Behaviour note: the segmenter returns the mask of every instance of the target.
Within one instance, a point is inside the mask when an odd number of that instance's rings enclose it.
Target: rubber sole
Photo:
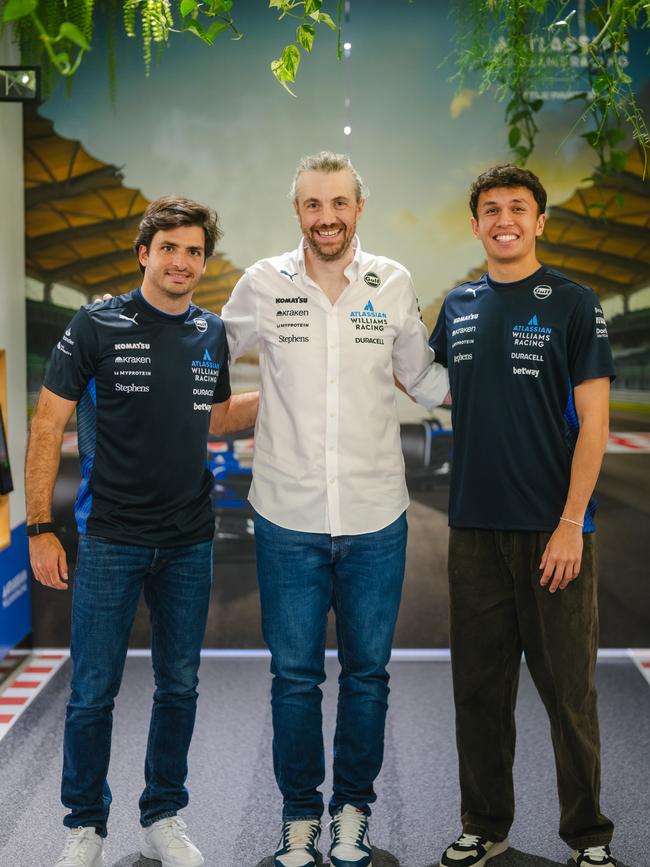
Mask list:
[[[162,860],[156,851],[141,845],[140,850],[141,855],[146,858],[152,860],[159,861],[163,867],[178,867],[171,862]],[[205,859],[202,858],[201,865],[196,864],[196,867],[204,867],[205,863]]]

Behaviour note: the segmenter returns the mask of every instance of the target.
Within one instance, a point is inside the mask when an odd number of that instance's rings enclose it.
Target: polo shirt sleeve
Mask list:
[[[213,395],[212,403],[223,403],[231,397],[231,391],[229,374],[228,349],[228,343],[224,340],[224,349],[219,371],[219,374]]]
[[[95,374],[98,356],[98,339],[96,329],[86,309],[81,308],[71,321],[64,334],[53,349],[43,385],[48,389],[63,398],[76,401],[80,399],[89,381]]]
[[[233,362],[257,346],[259,339],[259,320],[258,305],[251,275],[247,271],[236,284],[228,301],[221,312],[221,317],[225,324],[231,361]]]
[[[429,410],[441,404],[447,395],[449,388],[447,372],[441,365],[435,362],[434,354],[428,345],[426,328],[421,320],[414,288],[410,278],[404,293],[404,306],[400,328],[393,345],[393,368],[395,375],[410,395],[420,404]]]
[[[445,301],[443,304],[437,321],[429,340],[429,345],[434,352],[436,361],[446,367],[448,366],[447,355],[447,335]]]
[[[574,386],[588,379],[607,377],[614,380],[615,372],[604,314],[598,299],[591,289],[584,288],[580,295],[571,317],[567,332],[567,347],[569,370],[571,381]]]

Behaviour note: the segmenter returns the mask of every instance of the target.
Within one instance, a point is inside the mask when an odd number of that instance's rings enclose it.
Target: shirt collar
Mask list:
[[[354,258],[344,271],[344,273],[350,283],[354,282],[358,277],[361,269],[361,258],[362,252],[358,235],[355,234],[352,241],[352,245],[354,250]],[[297,267],[302,277],[306,276],[305,255],[304,251],[305,247],[305,239],[302,237],[296,252],[297,258]]]

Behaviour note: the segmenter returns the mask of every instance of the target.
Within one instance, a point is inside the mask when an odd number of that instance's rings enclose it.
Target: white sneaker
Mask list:
[[[140,850],[143,857],[160,861],[163,867],[202,867],[205,863],[204,859],[197,847],[190,841],[185,832],[186,828],[185,822],[179,816],[173,816],[158,820],[148,827],[141,829],[141,845]]]
[[[363,811],[350,804],[345,804],[334,813],[330,825],[331,839],[330,858],[332,867],[372,867],[372,850],[368,834],[368,818]]]
[[[54,867],[104,867],[105,863],[103,848],[103,838],[97,834],[94,827],[80,827],[69,830],[65,845],[60,857],[55,863]]]

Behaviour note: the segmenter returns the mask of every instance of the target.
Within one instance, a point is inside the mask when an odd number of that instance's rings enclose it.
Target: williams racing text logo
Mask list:
[[[350,319],[356,330],[377,331],[382,332],[388,324],[387,313],[376,311],[369,299],[362,311],[352,311],[350,314]]]
[[[209,351],[205,349],[202,359],[191,361],[191,368],[196,382],[205,382],[216,383],[219,373],[220,367],[220,363],[214,361],[210,355]]]
[[[546,344],[551,338],[552,328],[540,325],[538,321],[537,315],[533,315],[526,325],[514,325],[512,331],[514,346],[544,348]]]

